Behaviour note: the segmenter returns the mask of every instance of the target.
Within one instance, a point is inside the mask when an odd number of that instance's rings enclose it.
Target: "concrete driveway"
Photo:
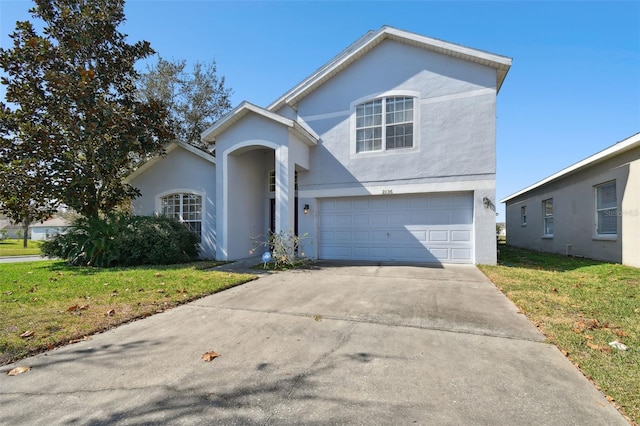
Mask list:
[[[556,348],[545,343],[536,328],[473,266],[424,267],[323,264],[314,269],[278,273],[110,331],[82,342],[24,360],[16,364],[32,366],[32,371],[13,377],[0,374],[0,424],[203,424],[272,425],[291,424],[420,425],[517,424],[540,425],[622,425],[629,424]],[[222,355],[208,363],[199,358],[209,350]],[[0,367],[2,374],[16,365]]]

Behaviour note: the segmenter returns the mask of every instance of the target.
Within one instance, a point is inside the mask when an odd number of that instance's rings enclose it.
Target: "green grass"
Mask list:
[[[0,265],[0,365],[15,361],[26,356],[69,343],[69,342],[138,318],[142,318],[178,305],[254,279],[254,275],[205,270],[220,263],[202,262],[180,265],[106,269],[69,266],[60,261],[40,261]],[[24,333],[33,335],[23,337]]]
[[[546,336],[549,342],[554,344],[590,379],[601,389],[614,404],[635,423],[640,423],[640,269],[585,259],[580,259],[519,249],[507,246],[500,246],[499,264],[495,266],[480,265],[480,269],[497,285]],[[615,340],[623,343],[630,349],[626,351],[611,349],[608,343]]]
[[[0,241],[0,256],[16,256],[37,255],[41,254],[40,246],[41,242],[37,241],[28,240],[28,245],[27,249],[23,248],[23,239],[7,239]]]

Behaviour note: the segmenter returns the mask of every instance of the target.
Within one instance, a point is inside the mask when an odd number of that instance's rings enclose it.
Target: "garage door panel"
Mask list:
[[[387,215],[383,214],[372,214],[370,217],[370,225],[375,227],[386,226],[388,225],[389,219]]]
[[[343,214],[339,214],[335,216],[335,226],[338,227],[345,227],[349,228],[352,226],[352,222],[353,218],[352,215]]]
[[[471,262],[471,249],[459,248],[452,248],[451,251],[451,260],[467,261]]]
[[[462,230],[452,230],[451,233],[451,241],[454,242],[471,242],[471,233],[470,231]]]
[[[369,198],[369,208],[375,210],[383,210],[387,209],[387,198],[379,197],[375,197],[377,198]]]
[[[472,224],[473,219],[473,215],[470,211],[460,210],[455,210],[451,212],[449,224]]]
[[[374,196],[319,200],[319,257],[326,259],[382,260],[473,263],[473,211],[472,194],[428,194],[405,196]]]
[[[429,237],[428,242],[445,242],[449,241],[449,231],[447,230],[432,230],[428,233]]]
[[[441,261],[444,261],[449,260],[449,250],[446,248],[433,248],[429,250],[432,255],[437,259]]]
[[[450,213],[446,209],[441,211],[434,211],[429,213],[426,224],[431,225],[446,225],[450,223]]]
[[[427,232],[425,231],[418,231],[412,230],[410,231],[409,231],[412,238],[419,242],[425,242],[427,241],[427,237],[426,236]]]

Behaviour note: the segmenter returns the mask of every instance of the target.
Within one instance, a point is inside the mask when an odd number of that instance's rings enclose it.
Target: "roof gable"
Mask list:
[[[175,139],[166,146],[165,150],[165,154],[169,154],[176,149],[181,148],[198,156],[215,165],[216,164],[216,160],[214,156],[194,146],[177,139]],[[133,179],[141,174],[163,158],[164,158],[164,155],[157,155],[141,165],[125,178],[125,182],[130,183]]]
[[[311,128],[296,121],[282,116],[273,112],[257,106],[248,102],[244,101],[224,116],[202,134],[201,139],[208,142],[213,143],[218,135],[222,133],[249,113],[253,113],[262,117],[290,128],[295,132],[306,142],[311,145],[317,144],[319,137]]]
[[[613,145],[562,170],[519,191],[500,200],[501,203],[505,203],[521,195],[567,176],[578,172],[600,163],[632,149],[640,147],[640,133],[636,134]]]
[[[393,40],[422,48],[426,50],[454,57],[487,66],[496,69],[497,75],[496,87],[498,92],[512,63],[510,58],[424,36],[383,25],[378,31],[370,31],[348,47],[331,60],[268,106],[267,110],[276,111],[285,105],[294,105],[317,88],[385,40]]]

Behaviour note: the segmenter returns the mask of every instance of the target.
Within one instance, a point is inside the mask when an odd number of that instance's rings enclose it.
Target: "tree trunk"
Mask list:
[[[27,221],[24,221],[23,224],[23,248],[25,248],[25,250],[28,246],[28,236],[29,224],[31,224]]]

